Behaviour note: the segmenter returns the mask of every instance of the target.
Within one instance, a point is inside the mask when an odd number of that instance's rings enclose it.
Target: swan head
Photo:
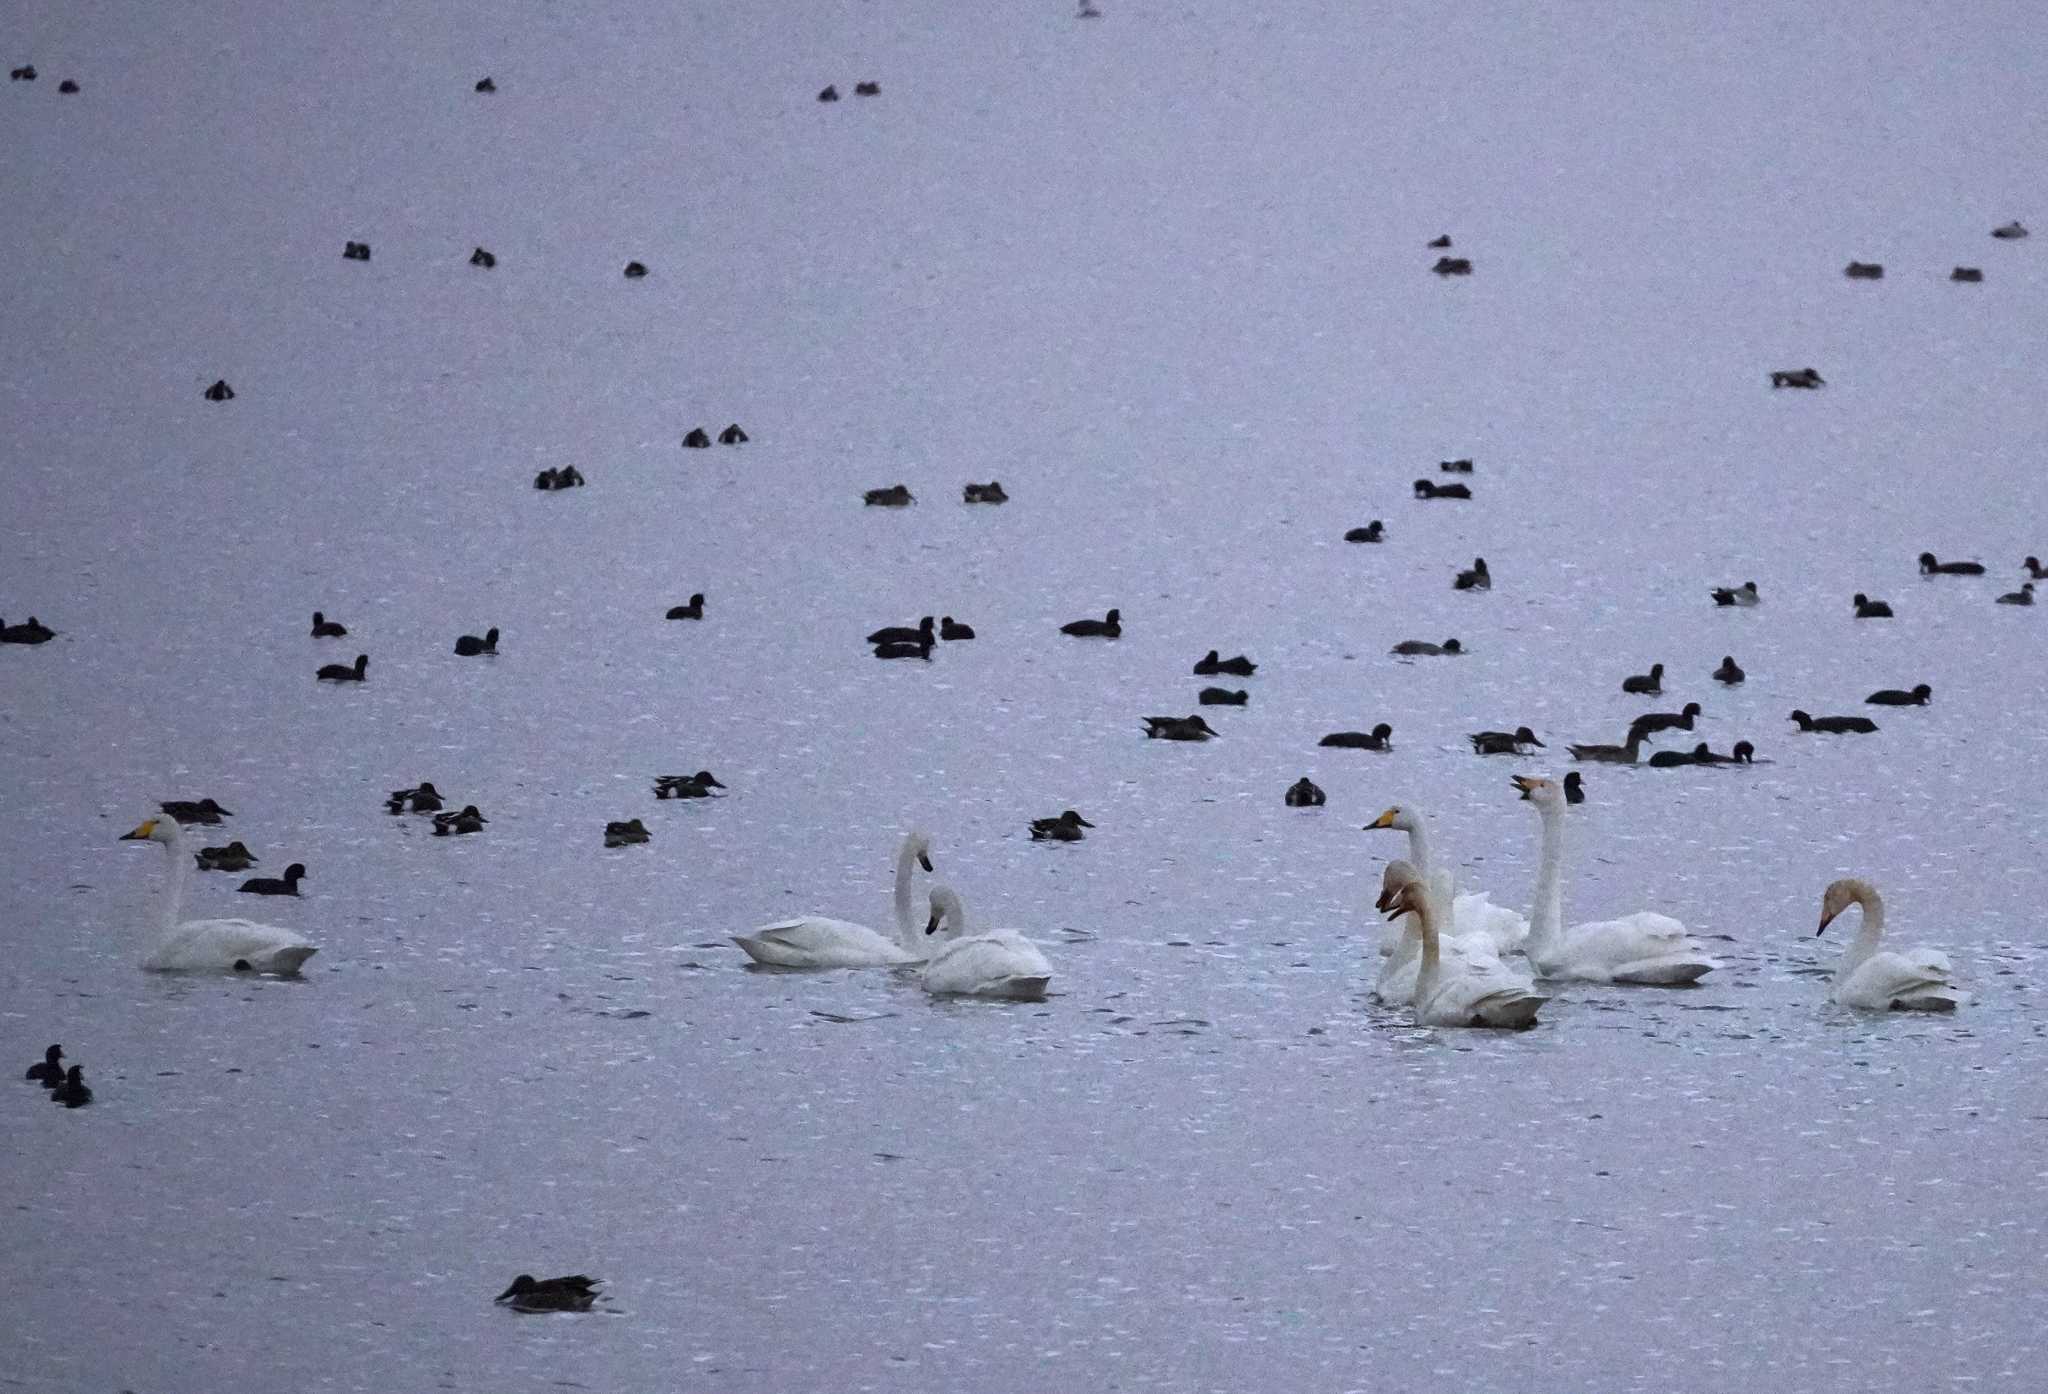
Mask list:
[[[1393,907],[1403,889],[1412,884],[1420,884],[1420,877],[1413,865],[1404,859],[1396,859],[1388,863],[1384,870],[1381,890],[1374,907],[1392,918],[1397,917]]]
[[[1409,914],[1423,915],[1427,890],[1418,876],[1395,887],[1390,894],[1383,893],[1383,907],[1389,919],[1397,919]]]
[[[1520,800],[1532,802],[1541,811],[1546,812],[1564,807],[1565,801],[1563,790],[1557,782],[1545,777],[1516,775],[1511,777],[1511,782],[1520,792]]]
[[[905,851],[915,857],[920,867],[928,874],[934,870],[930,854],[930,840],[928,835],[922,831],[914,830],[907,834],[905,841]],[[934,887],[935,891],[944,887]]]
[[[966,925],[964,907],[958,894],[950,887],[943,884],[934,884],[929,893],[930,912],[925,931],[927,936],[937,935],[943,925],[955,936],[965,932]]]
[[[148,818],[118,840],[151,840],[168,846],[174,845],[179,836],[176,820],[168,816]]]
[[[1851,905],[1861,905],[1867,917],[1881,906],[1881,900],[1873,886],[1862,878],[1848,877],[1838,879],[1828,885],[1824,893],[1820,921],[1816,931],[1816,937],[1823,933],[1830,923]]]
[[[1417,830],[1420,825],[1413,810],[1401,805],[1395,805],[1386,809],[1371,823],[1365,826],[1365,831],[1391,829],[1412,832]]]

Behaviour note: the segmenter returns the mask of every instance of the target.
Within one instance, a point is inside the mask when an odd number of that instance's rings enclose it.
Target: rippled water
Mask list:
[[[0,610],[62,631],[42,648],[0,648],[2,1064],[62,1040],[98,1093],[80,1112],[12,1097],[0,1272],[15,1295],[0,1384],[33,1389],[957,1388],[1886,1390],[2031,1385],[2042,1360],[2044,868],[2031,840],[2047,768],[2040,612],[1992,606],[2042,531],[2041,249],[1987,238],[2039,184],[2041,15],[2013,5],[1974,28],[1906,4],[1568,16],[1552,9],[1117,4],[1092,22],[1052,5],[725,7],[434,7],[391,28],[264,7],[37,10],[5,42],[42,77],[0,93],[12,160],[0,228],[15,259],[0,372],[9,423]],[[1746,736],[1770,762],[1745,770],[1593,770],[1575,824],[1569,914],[1664,908],[1710,938],[1729,966],[1689,993],[1568,986],[1528,1036],[1417,1030],[1365,1000],[1379,863],[1401,843],[1359,828],[1390,801],[1420,802],[1468,882],[1525,905],[1536,831],[1506,777],[1551,763],[1473,758],[1463,732],[1527,722],[1548,740],[1615,740],[1637,710],[1618,680],[1659,660],[1718,750]],[[1046,1004],[931,1003],[912,978],[747,972],[725,935],[800,910],[885,921],[890,852],[915,823],[976,914],[1044,937],[1059,976]],[[114,840],[163,797],[219,797],[268,872],[306,861],[305,899],[259,907],[322,944],[303,982],[154,977],[137,970],[162,857]],[[1839,938],[1812,939],[1821,887],[1858,872],[1888,892],[1899,937],[1948,947],[1976,1001],[1952,1020],[1861,1018],[1824,1005]],[[1213,744],[1145,742],[1139,716],[1193,710],[1192,660],[1213,646],[1263,664]],[[488,1300],[517,1271],[602,1275],[604,1316],[517,1319]],[[1937,696],[1862,740],[1798,736],[1786,711],[1854,712],[1869,689],[1926,681]],[[856,637],[930,610],[980,630],[924,665],[874,663]],[[378,805],[420,778],[491,816],[485,836],[441,840]],[[1406,485],[1452,454],[1477,458],[1472,504],[1412,502]],[[728,798],[655,803],[647,776],[709,766]],[[1099,825],[1079,846],[1031,845],[1023,823],[1074,805]],[[1322,732],[1383,721],[1393,754],[1317,750]],[[228,877],[199,877],[190,914],[253,913]],[[1990,578],[1922,582],[1915,554],[1982,557]],[[1057,624],[1118,605],[1117,644],[1062,640]],[[1456,634],[1469,658],[1397,663],[1392,642]],[[1422,241],[1446,230],[1478,272],[1440,283]],[[683,452],[682,433],[737,420],[747,447]],[[361,689],[315,687],[313,667],[365,651]],[[601,824],[637,815],[652,846],[604,852]],[[1828,389],[1772,393],[1766,371],[1812,363]],[[1704,592],[1753,578],[1765,605],[1717,612]],[[459,661],[451,639],[496,624],[501,656]],[[1454,595],[1449,576],[1479,553],[1497,589]],[[536,494],[534,471],[572,462],[588,488]],[[861,490],[902,481],[917,508],[861,509]],[[965,509],[960,484],[995,477],[1015,502]],[[1322,811],[1280,805],[1303,772],[1330,790]],[[1851,621],[1854,590],[1891,599],[1892,624]],[[344,642],[304,637],[315,607],[350,625]],[[1705,677],[1728,652],[1752,677],[1726,692]],[[1887,263],[1882,283],[1845,282],[1849,257]],[[659,618],[701,589],[702,624]],[[1380,516],[1387,545],[1336,540]]]

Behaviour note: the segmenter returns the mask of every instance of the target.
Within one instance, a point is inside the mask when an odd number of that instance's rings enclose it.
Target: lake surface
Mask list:
[[[748,7],[439,5],[390,25],[253,6],[36,10],[9,29],[8,146],[0,613],[61,631],[43,647],[1,647],[0,1066],[62,1041],[97,1093],[79,1112],[16,1093],[5,1124],[0,1387],[39,1390],[746,1389],[2029,1389],[2038,1381],[2048,1144],[2044,1088],[2043,612],[1992,604],[2048,546],[2038,354],[2048,238],[1990,239],[2038,190],[2048,18],[2017,4],[1952,17],[1901,4],[1570,16],[1549,7],[1303,6],[881,6],[847,1],[785,17]],[[1390,803],[1419,804],[1465,883],[1527,908],[1537,825],[1507,781],[1690,698],[1715,749],[1753,740],[1753,769],[1591,769],[1572,833],[1568,917],[1657,908],[1683,919],[1727,965],[1691,992],[1564,985],[1531,1034],[1419,1030],[1368,1000],[1380,866],[1404,841],[1360,829]],[[898,973],[749,971],[727,935],[807,910],[887,924],[890,857],[913,825],[979,921],[1026,927],[1056,964],[1046,1003],[936,1002]],[[163,854],[116,840],[165,798],[218,797],[268,874],[308,864],[302,901],[257,901],[196,875],[186,913],[276,918],[321,944],[301,982],[141,973]],[[1826,1004],[1850,922],[1813,938],[1823,886],[1858,873],[1886,892],[1897,941],[1945,947],[1975,1001],[1951,1019],[1857,1016]],[[1192,662],[1212,646],[1262,664],[1208,745],[1145,741],[1141,716],[1195,711]],[[515,1317],[489,1300],[518,1271],[606,1279],[589,1317]],[[980,631],[923,663],[875,663],[858,637],[933,612]],[[440,839],[381,799],[424,778],[491,817],[482,836]],[[1855,713],[1872,688],[1935,687],[1860,739],[1797,735],[1786,712]],[[1408,485],[1454,455],[1474,457],[1473,502],[1415,502]],[[1546,759],[1477,759],[1463,733],[1529,723]],[[1080,845],[1031,844],[1025,822],[1075,806],[1098,826]],[[657,803],[648,777],[709,767],[728,796]],[[1391,754],[1318,749],[1320,734],[1386,720]],[[1126,637],[1077,642],[1057,626],[1114,606]],[[1988,577],[1921,579],[1925,550],[1985,561]],[[1453,635],[1469,657],[1395,661],[1395,641]],[[682,434],[735,421],[748,445],[686,452]],[[316,686],[314,668],[362,652],[368,683]],[[606,852],[602,824],[638,815],[653,843]],[[1665,699],[1623,697],[1619,680],[1660,660]],[[1761,607],[1717,611],[1707,590],[1755,579]],[[1768,371],[1813,364],[1824,391],[1771,391]],[[495,625],[496,659],[456,659],[452,639]],[[915,508],[863,509],[861,491],[901,481]],[[535,472],[571,463],[587,488],[536,493]],[[993,477],[1013,502],[965,508],[960,485]],[[1281,806],[1303,773],[1330,792],[1321,811]],[[1429,275],[1443,231],[1476,273]],[[1853,621],[1853,591],[1891,600],[1895,621]],[[1706,678],[1725,653],[1751,674],[1729,691]],[[1495,589],[1452,592],[1476,554]],[[661,619],[702,590],[702,623]],[[316,607],[352,633],[307,638]],[[1338,540],[1378,516],[1385,545]]]

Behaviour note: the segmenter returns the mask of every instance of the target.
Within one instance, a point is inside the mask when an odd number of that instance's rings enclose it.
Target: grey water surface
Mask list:
[[[1046,3],[564,4],[18,6],[0,46],[41,76],[4,89],[1,615],[56,627],[48,645],[0,648],[0,1067],[62,1041],[97,1093],[79,1112],[1,1091],[0,1387],[36,1390],[1919,1390],[2038,1386],[2048,1177],[2043,1057],[2043,612],[1992,604],[2048,546],[2040,356],[2048,239],[1991,240],[2010,217],[2039,221],[2048,17],[2031,5],[1428,6]],[[1574,822],[1567,915],[1676,914],[1727,964],[1690,992],[1565,985],[1529,1035],[1420,1030],[1368,1001],[1379,867],[1405,844],[1361,827],[1392,802],[1419,804],[1465,884],[1526,908],[1537,825],[1507,780],[1691,698],[1716,750],[1747,737],[1767,761],[1746,769],[1592,769]],[[1057,972],[1047,1003],[932,1002],[910,975],[751,972],[727,935],[807,910],[886,925],[891,853],[913,825],[976,916],[1041,938]],[[143,974],[163,853],[115,840],[166,798],[218,797],[269,875],[304,860],[304,898],[258,902],[196,875],[185,913],[275,918],[322,946],[301,981]],[[1974,1001],[1952,1019],[1856,1016],[1826,1004],[1850,922],[1814,939],[1822,887],[1856,873],[1887,893],[1898,940],[1947,948]],[[1211,646],[1262,664],[1208,745],[1145,741],[1140,716],[1195,711],[1191,663]],[[591,1316],[515,1317],[489,1299],[520,1271],[599,1275],[608,1297]],[[1786,712],[1855,713],[1868,690],[1927,681],[1935,698],[1858,739],[1798,735]],[[876,663],[858,636],[932,612],[977,628],[924,663]],[[381,811],[384,792],[427,778],[492,821],[465,839]],[[1408,485],[1453,455],[1476,458],[1473,502],[1414,502]],[[1547,758],[1477,759],[1463,733],[1529,723]],[[1031,844],[1025,822],[1072,805],[1098,825],[1080,845]],[[725,798],[655,802],[648,777],[709,767]],[[1386,720],[1391,754],[1317,749],[1320,734]],[[1114,605],[1124,639],[1070,641],[1057,626]],[[1393,642],[1454,635],[1469,657],[1395,661]],[[1988,564],[1981,579],[1918,577],[1924,549]],[[733,420],[750,444],[686,452],[682,434]],[[602,824],[638,815],[652,844],[606,852]],[[316,685],[313,669],[362,652],[368,683]],[[1624,698],[1619,679],[1659,660],[1667,697]],[[1755,579],[1763,606],[1717,611],[1707,590]],[[1772,391],[1769,370],[1813,365],[1825,390]],[[497,658],[457,659],[452,640],[495,624]],[[1321,811],[1281,806],[1304,772],[1330,791]],[[573,463],[588,487],[536,493],[536,471]],[[863,509],[862,490],[903,482],[916,507]],[[960,485],[993,477],[1013,502],[965,508]],[[1853,591],[1891,600],[1895,621],[1853,621]],[[1475,274],[1430,276],[1442,231]],[[1751,673],[1740,689],[1707,680],[1724,653]],[[1451,590],[1479,554],[1495,589]],[[352,632],[307,638],[316,607]],[[701,623],[661,618],[702,590]],[[1338,540],[1378,516],[1382,546]]]

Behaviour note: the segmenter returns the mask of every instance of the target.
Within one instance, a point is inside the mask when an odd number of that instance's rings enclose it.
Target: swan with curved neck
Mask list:
[[[294,931],[241,918],[183,921],[179,919],[185,882],[193,862],[177,820],[167,816],[148,819],[119,840],[153,841],[167,848],[169,871],[160,902],[158,936],[142,966],[149,971],[250,971],[288,975],[297,973],[317,949]]]
[[[1383,1005],[1407,1005],[1415,1002],[1422,964],[1423,939],[1418,929],[1390,920],[1385,927],[1380,968],[1370,995]],[[1505,967],[1483,934],[1439,939],[1439,957],[1448,967],[1447,971],[1466,973],[1509,972],[1515,982],[1526,988],[1532,984]],[[1387,913],[1401,884],[1424,884],[1412,863],[1398,858],[1386,865],[1376,909]]]
[[[1439,904],[1438,920],[1443,937],[1481,942],[1497,956],[1517,950],[1529,933],[1529,920],[1510,908],[1494,905],[1487,892],[1456,893],[1453,874],[1433,859],[1423,812],[1413,804],[1397,804],[1386,809],[1366,830],[1393,829],[1408,833],[1410,865],[1419,872]],[[1381,953],[1391,953],[1398,942],[1399,934],[1391,934],[1382,940]]]
[[[1436,899],[1421,876],[1401,862],[1390,863],[1383,883],[1382,904],[1393,918],[1412,917],[1408,935],[1420,941],[1413,1009],[1416,1025],[1524,1029],[1535,1025],[1539,1011],[1548,998],[1537,994],[1496,960],[1480,968],[1447,967],[1443,954]]]
[[[1832,983],[1832,998],[1843,1006],[1873,1010],[1953,1011],[1967,996],[1953,986],[1950,960],[1940,951],[1921,949],[1900,952],[1881,949],[1884,921],[1884,903],[1875,888],[1864,879],[1851,877],[1835,880],[1825,890],[1817,936],[1841,913],[1854,904],[1862,909],[1861,929],[1843,956]]]
[[[857,923],[823,916],[803,916],[762,926],[749,934],[733,936],[734,941],[754,962],[789,968],[893,966],[918,962],[927,957],[912,915],[914,870],[932,871],[929,838],[914,829],[904,836],[897,852],[893,900],[897,937],[893,940],[875,930]]]
[[[1043,954],[1020,933],[1009,928],[970,933],[964,904],[956,891],[943,884],[934,884],[929,892],[930,914],[925,933],[943,940],[930,955],[921,975],[925,989],[935,995],[964,995],[1016,1000],[1040,1000],[1045,997],[1053,971]]]
[[[1539,975],[1548,978],[1663,986],[1687,985],[1719,966],[1690,936],[1681,922],[1660,913],[1644,911],[1616,919],[1566,927],[1563,922],[1562,895],[1566,793],[1558,781],[1515,775],[1513,782],[1538,813],[1541,821],[1540,859],[1525,951]]]

